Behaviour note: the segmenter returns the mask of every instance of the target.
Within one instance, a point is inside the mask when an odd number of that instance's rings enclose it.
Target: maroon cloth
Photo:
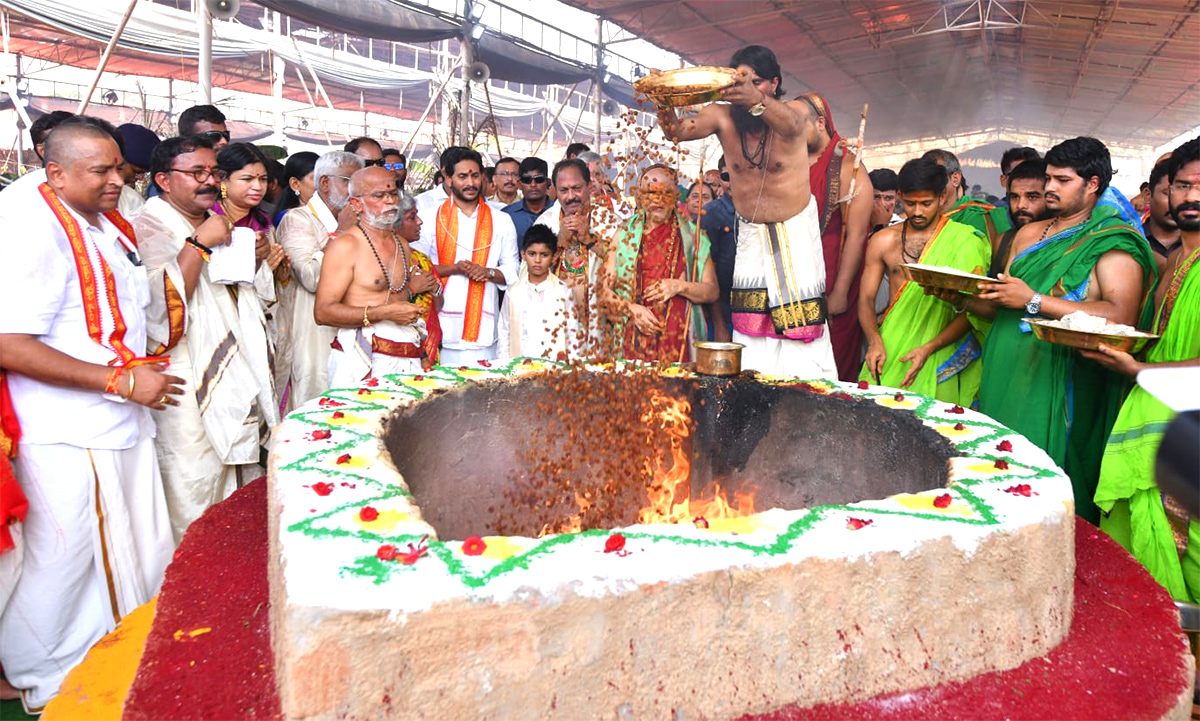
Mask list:
[[[686,361],[689,305],[686,298],[676,295],[664,304],[648,305],[643,298],[645,291],[662,279],[686,278],[686,261],[681,235],[675,222],[669,221],[643,234],[639,255],[632,302],[645,305],[664,323],[665,331],[655,336],[649,336],[640,332],[631,320],[625,325],[623,355],[624,359],[672,363]]]
[[[829,197],[830,180],[840,172],[843,152],[839,147],[841,137],[834,128],[832,116],[824,99],[815,93],[805,93],[806,98],[826,117],[826,125],[831,137],[830,143],[817,161],[810,165],[810,185],[818,205],[818,213],[823,222],[821,239],[826,272],[826,293],[830,294],[836,281],[841,258],[844,219],[841,204],[833,209],[826,223],[826,210],[832,200],[835,205],[837,198],[845,196],[849,191],[849,187],[839,188],[833,199]],[[856,312],[862,268],[861,264],[854,277],[848,293],[846,312],[829,318],[830,336],[840,381],[857,382],[861,368],[863,336]]]

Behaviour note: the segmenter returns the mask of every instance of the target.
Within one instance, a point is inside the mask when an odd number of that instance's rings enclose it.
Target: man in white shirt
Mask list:
[[[346,213],[346,227],[339,229],[339,218],[349,201],[349,178],[364,166],[363,158],[351,152],[333,151],[319,157],[313,171],[317,191],[306,205],[292,209],[282,219],[275,234],[291,261],[292,274],[296,282],[292,320],[291,406],[296,408],[326,392],[330,387],[328,376],[330,347],[337,329],[319,325],[314,320],[315,297],[327,243],[341,232],[353,227],[352,214]]]
[[[47,181],[25,208],[0,210],[0,224],[22,242],[0,243],[0,359],[20,424],[20,443],[15,461],[16,476],[30,503],[24,523],[25,564],[19,577],[0,580],[16,585],[0,619],[0,663],[9,682],[20,691],[27,710],[36,713],[55,695],[68,671],[124,616],[156,594],[174,548],[154,445],[154,425],[147,410],[177,405],[182,379],[164,373],[164,363],[145,356],[150,291],[130,225],[115,211],[122,185],[120,152],[108,132],[88,117],[57,126],[45,143]]]
[[[450,197],[440,205],[418,213],[422,223],[420,240],[414,247],[429,256],[444,287],[444,301],[439,317],[443,333],[440,363],[447,366],[470,365],[495,358],[498,291],[517,279],[518,261],[516,231],[510,218],[481,201],[483,171],[482,160],[478,152],[466,148],[452,147],[442,154],[442,172],[449,179]]]

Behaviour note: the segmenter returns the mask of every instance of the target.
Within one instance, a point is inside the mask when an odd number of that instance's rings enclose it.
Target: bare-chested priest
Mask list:
[[[817,206],[810,189],[808,148],[805,133],[807,109],[798,102],[782,102],[781,70],[773,51],[761,46],[748,46],[734,53],[729,65],[738,70],[737,82],[721,94],[729,104],[709,104],[696,116],[680,119],[672,108],[660,108],[658,117],[666,136],[681,141],[700,139],[715,134],[721,142],[731,177],[731,194],[740,220],[732,292],[733,340],[744,344],[743,367],[766,373],[797,375],[808,378],[837,378],[837,373],[826,318],[826,280]]]
[[[404,233],[404,223],[419,223],[411,196],[401,198],[392,173],[384,168],[370,167],[354,173],[349,183],[350,203],[359,218],[355,227],[328,243],[316,292],[314,315],[317,323],[338,328],[328,365],[331,388],[354,387],[367,377],[402,372],[418,372],[437,363],[440,337],[436,322],[436,309],[441,289],[428,258],[410,247],[404,236],[417,237],[419,224],[409,233],[397,234],[397,224]]]

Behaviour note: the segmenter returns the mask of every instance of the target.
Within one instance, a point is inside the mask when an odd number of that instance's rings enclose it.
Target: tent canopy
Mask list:
[[[766,45],[778,54],[787,98],[812,89],[827,97],[841,133],[854,135],[862,105],[869,102],[868,141],[873,144],[949,136],[969,130],[996,128],[1036,133],[1058,138],[1088,135],[1125,147],[1156,147],[1197,126],[1200,114],[1200,0],[1138,0],[1130,2],[1069,0],[865,0],[861,2],[785,2],[781,0],[565,0],[568,4],[593,13],[696,64],[726,65],[737,49],[752,44]]]

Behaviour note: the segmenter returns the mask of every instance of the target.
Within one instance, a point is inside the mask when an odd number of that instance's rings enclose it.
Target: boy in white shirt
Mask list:
[[[579,345],[579,328],[570,291],[562,280],[550,271],[557,256],[557,238],[553,231],[544,226],[533,225],[529,228],[522,239],[522,257],[529,272],[506,291],[498,321],[497,359],[506,359],[521,356],[546,358],[552,360],[566,360]]]

